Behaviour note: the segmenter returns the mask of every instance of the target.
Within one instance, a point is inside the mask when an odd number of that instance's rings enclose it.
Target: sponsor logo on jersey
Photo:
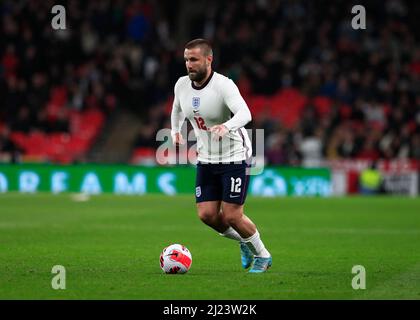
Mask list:
[[[196,197],[200,197],[201,195],[201,187],[199,186],[200,187],[196,187]]]

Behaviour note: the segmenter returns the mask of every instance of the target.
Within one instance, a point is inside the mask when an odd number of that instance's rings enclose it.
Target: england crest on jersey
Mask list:
[[[192,100],[192,106],[193,112],[194,114],[198,114],[199,113],[200,101],[200,97],[193,97]]]

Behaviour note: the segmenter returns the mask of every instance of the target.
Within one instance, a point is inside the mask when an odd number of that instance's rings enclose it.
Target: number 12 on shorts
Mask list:
[[[231,177],[231,192],[240,193],[241,191],[241,185],[242,181],[241,178],[235,178]]]

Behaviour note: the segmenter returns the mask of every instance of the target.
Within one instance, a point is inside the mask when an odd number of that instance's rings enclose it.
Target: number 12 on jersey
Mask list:
[[[204,130],[208,130],[206,126],[203,118],[201,117],[194,117],[194,118],[199,129]]]

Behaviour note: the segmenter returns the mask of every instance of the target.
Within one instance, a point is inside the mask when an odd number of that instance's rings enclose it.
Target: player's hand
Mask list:
[[[219,140],[223,138],[229,131],[225,125],[221,124],[222,125],[217,125],[210,128],[210,130],[214,136],[215,141],[216,140]]]
[[[184,145],[185,143],[184,139],[183,138],[181,133],[176,133],[172,136],[173,142],[173,144],[176,146]]]

